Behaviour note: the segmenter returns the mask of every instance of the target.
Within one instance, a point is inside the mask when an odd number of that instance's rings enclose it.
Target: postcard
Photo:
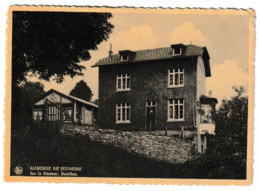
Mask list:
[[[255,14],[254,10],[178,8],[130,8],[42,6],[10,6],[8,14],[8,22],[6,52],[5,143],[5,155],[4,180],[8,182],[90,183],[143,184],[211,185],[248,185],[252,184],[253,168],[253,137]]]

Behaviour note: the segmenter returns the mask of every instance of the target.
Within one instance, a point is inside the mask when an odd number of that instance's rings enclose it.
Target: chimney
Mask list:
[[[112,48],[112,44],[110,44],[110,49],[108,53],[109,53],[109,57],[111,57],[113,54]]]

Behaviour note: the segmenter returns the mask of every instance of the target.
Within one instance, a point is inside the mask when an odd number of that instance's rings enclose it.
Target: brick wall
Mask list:
[[[194,120],[193,116],[196,105],[196,80],[197,58],[193,57],[188,58],[160,61],[154,61],[143,63],[124,64],[99,67],[99,101],[98,122],[98,126],[101,128],[128,130],[146,130],[146,122],[145,105],[147,100],[157,100],[156,130],[161,130],[165,129],[167,124],[168,130],[179,129],[183,127],[189,128],[194,126]],[[185,122],[167,122],[167,99],[184,98],[185,106]],[[168,69],[173,68],[180,68],[180,67],[185,69],[185,76],[184,87],[176,88],[168,88]],[[115,124],[116,114],[116,103],[120,103],[122,102],[130,102],[131,105],[130,124]],[[131,73],[131,91],[127,92],[116,92],[116,75],[123,73]]]

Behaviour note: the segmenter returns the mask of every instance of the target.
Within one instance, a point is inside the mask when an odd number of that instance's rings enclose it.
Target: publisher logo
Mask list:
[[[21,175],[23,172],[23,168],[19,166],[16,166],[14,170],[15,174],[17,175]]]

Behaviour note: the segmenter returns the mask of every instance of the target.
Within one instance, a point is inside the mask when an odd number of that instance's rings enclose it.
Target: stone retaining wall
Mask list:
[[[182,163],[192,158],[191,151],[192,153],[194,143],[192,141],[184,140],[180,139],[176,137],[155,135],[150,134],[146,132],[141,132],[133,131],[135,132],[99,129],[95,129],[92,127],[74,126],[66,125],[61,129],[61,133],[66,134],[72,135],[79,134],[85,135],[89,137],[91,141],[96,141],[104,144],[108,144],[122,148],[123,148],[129,151],[144,155],[148,157],[156,159],[173,163]]]

